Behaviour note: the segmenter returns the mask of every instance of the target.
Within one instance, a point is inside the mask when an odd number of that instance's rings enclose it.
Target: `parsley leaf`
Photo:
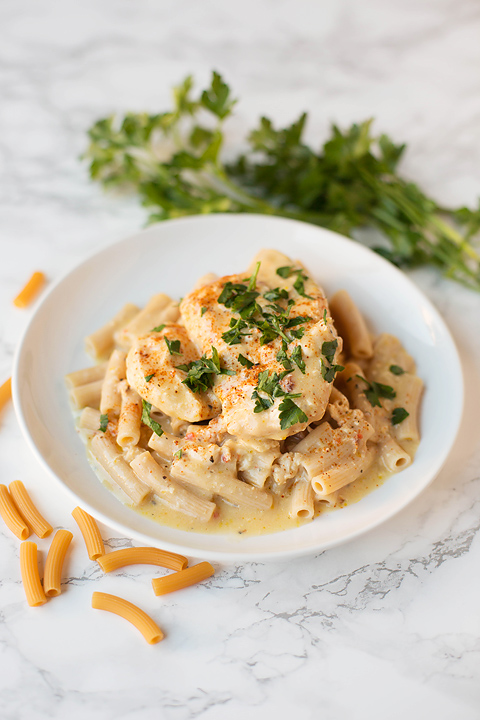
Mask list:
[[[160,332],[165,328],[165,324],[160,324],[162,325],[157,326],[150,331],[151,332]]]
[[[221,337],[228,345],[233,345],[241,343],[244,336],[249,335],[249,333],[244,331],[248,326],[247,322],[246,322],[240,318],[239,319],[231,318],[230,323],[230,327],[231,329],[223,333]]]
[[[238,360],[242,366],[247,367],[245,368],[249,369],[255,364],[252,362],[242,354],[238,354]]]
[[[288,291],[285,289],[280,289],[279,287],[266,291],[263,296],[266,300],[271,301],[275,301],[281,299],[288,299],[289,297]]]
[[[373,407],[381,407],[380,398],[393,399],[396,397],[396,393],[391,386],[375,382],[375,381],[370,382],[358,374],[356,377],[363,381],[367,385],[367,389],[363,392]]]
[[[303,423],[308,422],[308,417],[301,409],[298,405],[297,406],[289,396],[282,400],[279,406],[280,428],[284,430],[298,423]]]
[[[151,429],[155,434],[159,436],[163,435],[163,430],[160,424],[151,418],[150,414],[152,406],[151,403],[147,402],[142,397],[142,414],[141,419],[143,423]]]
[[[146,382],[150,382],[150,380],[154,377],[155,373],[154,373],[144,376],[144,378]]]
[[[323,379],[330,383],[334,381],[337,372],[344,370],[344,366],[339,365],[335,364],[328,367],[322,362],[321,370]]]
[[[181,448],[175,453],[174,453],[173,457],[179,459],[181,459],[183,452],[182,448]]]
[[[283,266],[276,269],[276,274],[285,279],[289,277],[295,272],[293,266]]]
[[[105,433],[107,429],[108,423],[108,414],[101,414],[100,416],[100,420],[99,431]]]
[[[336,339],[332,341],[327,341],[322,344],[322,353],[325,357],[329,364],[333,364],[335,354],[338,346],[338,340]]]
[[[291,359],[296,364],[303,374],[305,374],[305,363],[302,358],[302,349],[300,345],[296,345],[291,355]]]
[[[186,365],[178,365],[177,368],[187,373],[187,377],[182,382],[194,393],[204,392],[213,387],[216,375],[235,375],[236,372],[221,368],[219,355],[217,350],[214,346],[212,349],[212,358],[208,358],[204,354],[199,360],[193,361]]]
[[[206,307],[202,307],[201,310],[201,317],[203,317],[203,316],[207,310],[207,308]]]
[[[258,261],[254,272],[251,277],[248,284],[247,291],[251,291],[255,290],[258,273],[261,265],[261,261]]]
[[[164,339],[167,345],[170,355],[181,355],[182,353],[180,340],[175,340],[171,341],[168,337],[164,336]]]
[[[396,365],[390,365],[389,369],[393,374],[398,376],[404,374],[406,371],[401,368],[400,366]]]
[[[394,426],[404,421],[409,415],[409,414],[404,408],[398,407],[393,410],[391,418],[391,424]]]

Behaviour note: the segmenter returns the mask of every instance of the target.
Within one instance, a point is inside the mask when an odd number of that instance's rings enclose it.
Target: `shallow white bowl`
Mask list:
[[[52,287],[36,311],[19,345],[14,365],[13,396],[19,421],[27,440],[41,464],[82,507],[110,527],[145,544],[152,544],[196,557],[222,561],[278,559],[320,551],[356,537],[383,522],[410,503],[433,480],[447,458],[460,424],[463,402],[463,383],[460,363],[454,343],[437,310],[401,272],[373,252],[335,233],[295,221],[259,216],[212,215],[164,222],[107,248],[82,263]],[[177,298],[183,296],[201,275],[212,270],[222,276],[244,270],[256,252],[263,247],[273,247],[303,261],[329,296],[339,288],[346,288],[358,304],[375,332],[390,332],[398,337],[417,362],[418,373],[426,384],[421,416],[422,439],[414,463],[356,504],[323,516],[300,528],[258,537],[189,533],[160,525],[123,505],[102,486],[87,462],[84,447],[76,432],[63,379],[67,373],[91,364],[84,351],[83,338],[111,318],[127,300],[142,306],[152,294],[162,291]]]

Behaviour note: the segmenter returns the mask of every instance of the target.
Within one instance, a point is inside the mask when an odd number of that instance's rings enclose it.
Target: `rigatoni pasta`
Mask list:
[[[95,560],[106,553],[102,537],[95,519],[78,506],[71,512],[83,536],[87,550],[88,555],[90,560]]]
[[[114,595],[101,592],[94,592],[92,595],[92,608],[110,612],[120,616],[132,623],[142,634],[149,644],[154,644],[163,639],[164,635],[160,628],[151,617],[137,606],[121,597]]]
[[[23,517],[36,535],[40,538],[46,537],[52,532],[53,528],[40,513],[31,499],[24,485],[21,481],[17,480],[10,483],[9,488],[12,499]]]
[[[21,540],[25,540],[30,536],[31,531],[14,502],[6,486],[0,483],[0,514],[8,528]]]
[[[411,464],[419,438],[418,420],[423,384],[415,373],[415,363],[396,337],[386,334],[376,335],[346,289],[337,291],[329,301],[302,263],[274,250],[261,250],[246,272],[222,277],[207,275],[179,302],[158,291],[126,321],[122,314],[88,338],[95,357],[105,360],[100,369],[82,369],[66,376],[72,402],[79,415],[78,425],[101,477],[121,499],[148,517],[184,530],[246,533],[274,531],[315,519],[323,510],[343,507],[364,487],[364,492]]]
[[[58,596],[61,592],[61,579],[63,566],[66,554],[73,537],[72,533],[68,530],[60,529],[56,533],[50,546],[45,565],[44,580],[43,586],[46,597],[53,597]]]
[[[37,607],[43,605],[47,599],[41,583],[38,565],[38,555],[36,542],[27,541],[20,544],[20,565],[22,581],[28,604],[32,607]]]

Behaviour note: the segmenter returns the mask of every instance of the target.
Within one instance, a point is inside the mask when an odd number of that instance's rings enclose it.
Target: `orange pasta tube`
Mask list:
[[[186,568],[188,564],[187,558],[183,556],[151,547],[142,547],[134,548],[132,547],[111,552],[98,558],[97,561],[104,572],[110,572],[121,567],[137,564],[146,564],[155,565],[175,570],[182,570]]]
[[[214,574],[214,568],[209,562],[202,562],[201,563],[172,574],[152,580],[152,585],[155,595],[163,595],[189,586],[208,578]]]
[[[11,397],[11,378],[8,378],[0,387],[0,411],[4,407]]]
[[[16,507],[6,486],[0,483],[0,513],[5,523],[14,534],[21,540],[25,540],[32,534],[30,529]]]
[[[28,604],[33,607],[43,605],[47,599],[41,584],[38,567],[37,545],[33,542],[27,541],[20,544],[20,563],[22,580]]]
[[[14,305],[19,308],[25,308],[32,302],[44,284],[46,279],[44,273],[37,271],[32,274],[32,275],[26,284],[13,301]]]
[[[117,596],[101,592],[94,592],[92,596],[92,607],[114,613],[122,617],[132,623],[144,636],[148,643],[154,644],[163,639],[164,634],[152,618],[137,606],[124,599]]]
[[[89,558],[95,560],[105,554],[105,547],[97,524],[93,517],[91,516],[78,506],[72,511],[72,515],[77,523],[82,534],[85,542]]]
[[[61,592],[61,577],[63,565],[66,553],[73,537],[72,532],[62,529],[57,531],[52,541],[46,560],[43,586],[46,597],[57,597]]]
[[[17,480],[10,483],[9,488],[11,496],[15,504],[35,534],[40,538],[46,537],[52,532],[53,528],[43,517],[39,512],[32,501],[24,485],[21,481]]]

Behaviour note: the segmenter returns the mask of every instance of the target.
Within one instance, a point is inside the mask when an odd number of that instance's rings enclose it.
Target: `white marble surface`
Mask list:
[[[6,720],[55,718],[148,720],[306,718],[329,720],[472,719],[480,717],[480,495],[478,409],[480,402],[480,296],[439,278],[433,271],[417,271],[411,276],[440,309],[458,344],[469,384],[461,433],[449,461],[433,485],[395,519],[350,545],[294,562],[223,567],[204,585],[158,600],[148,590],[150,573],[137,568],[106,577],[88,560],[70,514],[72,503],[48,482],[23,441],[11,407],[0,416],[0,482],[22,478],[55,524],[76,532],[63,594],[40,609],[27,608],[19,578],[19,542],[0,525],[0,717]],[[149,0],[3,0],[0,4],[0,382],[9,375],[15,345],[32,311],[15,311],[10,301],[33,269],[43,269],[52,281],[89,253],[140,228],[145,215],[133,200],[108,197],[88,181],[78,157],[85,144],[85,128],[96,118],[115,109],[163,109],[170,86],[191,71],[203,82],[213,67],[224,73],[242,100],[229,133],[234,144],[261,111],[285,122],[306,108],[313,110],[310,138],[323,138],[330,120],[344,123],[374,115],[379,128],[410,144],[403,170],[445,203],[472,203],[480,193],[480,9],[476,0],[258,0],[239,3]],[[165,641],[152,648],[119,619],[89,609],[92,590],[119,593],[150,611],[167,633]],[[110,548],[127,546],[131,542],[104,530]]]

